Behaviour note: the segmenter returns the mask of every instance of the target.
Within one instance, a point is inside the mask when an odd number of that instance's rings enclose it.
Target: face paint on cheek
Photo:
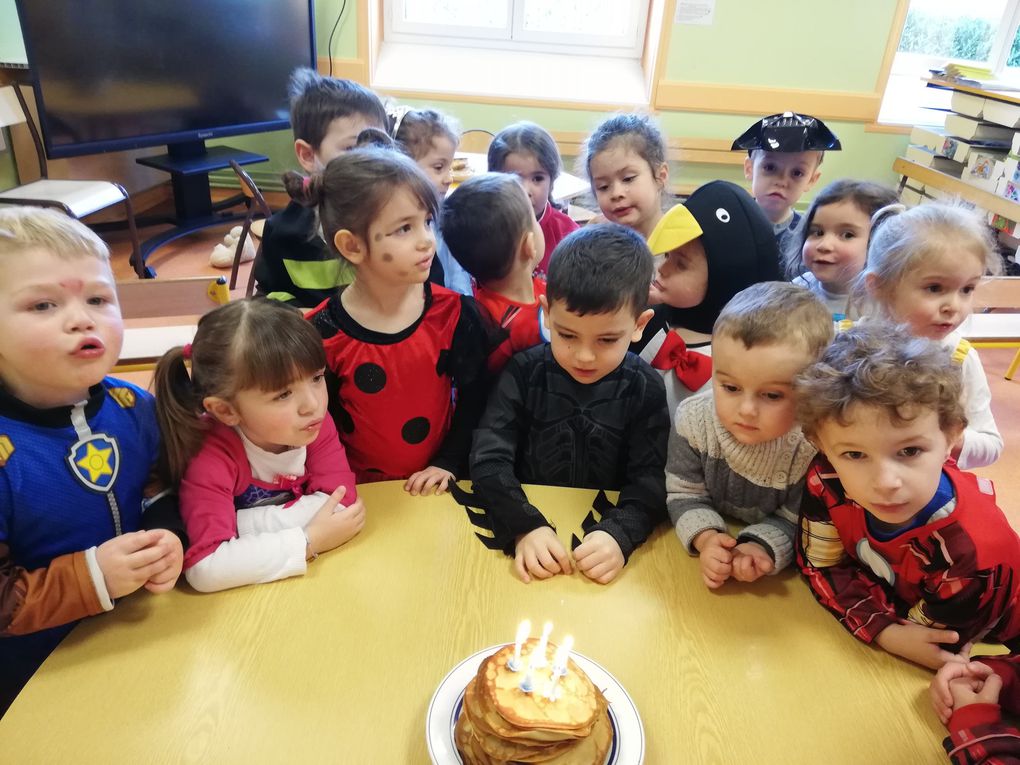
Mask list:
[[[383,253],[381,257],[382,261],[386,263],[392,262],[393,261],[393,257],[391,254],[387,253]]]
[[[383,235],[382,233],[378,233],[374,235],[373,241],[375,242],[379,242],[383,239]]]

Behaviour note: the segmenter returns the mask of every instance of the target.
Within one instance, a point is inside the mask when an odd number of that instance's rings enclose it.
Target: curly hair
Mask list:
[[[660,130],[651,117],[641,114],[617,114],[609,117],[599,124],[585,142],[580,160],[586,176],[591,179],[591,163],[595,155],[608,149],[617,142],[621,142],[648,163],[654,178],[658,174],[659,169],[667,160],[666,145]]]
[[[902,424],[915,418],[920,410],[936,411],[942,432],[949,434],[962,430],[967,423],[962,402],[962,379],[960,366],[953,362],[949,351],[933,340],[913,336],[904,328],[879,320],[868,320],[838,334],[818,361],[803,371],[795,380],[798,419],[805,434],[811,438],[825,421],[834,420],[841,425],[849,425],[854,407],[858,405],[878,407],[885,411],[893,424]]]

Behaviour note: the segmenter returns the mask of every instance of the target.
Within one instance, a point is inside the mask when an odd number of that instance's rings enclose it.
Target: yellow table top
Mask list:
[[[510,559],[482,547],[461,509],[450,497],[410,498],[394,483],[359,486],[369,514],[365,530],[353,542],[311,563],[306,576],[214,594],[197,594],[184,585],[168,595],[133,594],[110,613],[81,624],[46,662],[0,723],[3,761],[13,763],[251,763],[278,762],[426,763],[425,717],[430,698],[443,677],[459,661],[486,646],[512,641],[519,620],[530,617],[536,634],[546,619],[554,621],[554,637],[571,633],[577,649],[615,675],[636,703],[645,727],[646,763],[943,763],[940,742],[945,733],[926,700],[930,673],[857,642],[815,600],[794,571],[750,585],[731,583],[714,593],[702,585],[696,560],[685,555],[670,528],[664,526],[636,553],[618,581],[603,588],[578,574],[526,585],[513,578]],[[592,503],[594,491],[533,486],[528,494],[569,540]]]

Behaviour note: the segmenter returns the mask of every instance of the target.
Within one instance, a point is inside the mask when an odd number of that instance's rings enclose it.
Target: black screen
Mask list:
[[[48,156],[62,157],[287,128],[289,120],[286,86],[290,74],[298,66],[316,66],[311,0],[17,0]]]

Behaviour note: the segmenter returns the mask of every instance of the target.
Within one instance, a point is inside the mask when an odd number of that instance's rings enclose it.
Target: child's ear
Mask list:
[[[654,314],[653,309],[649,308],[643,311],[637,318],[635,329],[632,335],[632,342],[636,342],[640,340],[644,330]]]
[[[669,176],[669,167],[667,162],[663,162],[656,171],[655,176],[656,180],[661,188],[665,188],[668,182]]]
[[[749,154],[744,160],[743,169],[744,167],[744,175],[746,180],[751,181],[753,180],[753,159]]]
[[[341,229],[334,235],[334,245],[336,248],[346,260],[355,265],[362,263],[367,257],[367,245],[362,239],[349,230],[345,229]]]
[[[517,253],[517,259],[529,263],[537,263],[536,256],[537,249],[535,239],[534,231],[528,231],[522,238],[518,246]]]
[[[813,187],[820,177],[821,171],[819,165],[815,170],[805,188],[805,192],[809,191]]]
[[[540,295],[539,300],[542,310],[543,324],[546,329],[551,329],[549,317],[549,304],[546,295]]]
[[[875,298],[879,291],[878,276],[873,273],[867,273],[865,276],[865,287],[867,292],[870,297]]]
[[[224,425],[231,427],[238,425],[240,421],[240,416],[235,407],[228,400],[214,396],[208,396],[203,399],[203,407],[207,412]]]
[[[299,163],[302,168],[306,173],[310,174],[316,171],[317,165],[315,151],[311,145],[306,141],[301,139],[296,139],[294,147],[295,153]]]

